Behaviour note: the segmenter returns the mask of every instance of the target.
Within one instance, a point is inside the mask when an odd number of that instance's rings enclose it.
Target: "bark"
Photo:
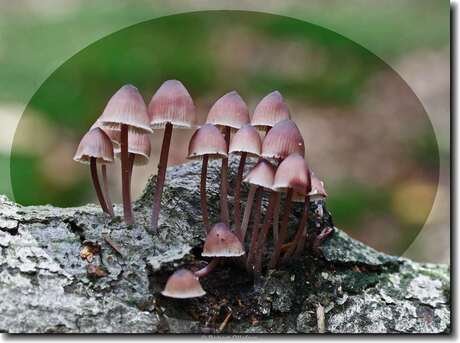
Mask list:
[[[381,253],[353,239],[337,228],[322,244],[319,256],[307,252],[298,260],[278,270],[264,271],[261,279],[254,281],[236,263],[224,262],[201,283],[208,294],[201,298],[180,301],[163,297],[160,293],[169,275],[180,266],[197,271],[207,263],[199,254],[204,238],[199,192],[201,160],[181,166],[168,168],[166,185],[162,196],[160,224],[163,229],[153,236],[147,233],[155,179],[149,180],[143,196],[134,205],[135,226],[127,227],[122,221],[123,207],[115,204],[115,218],[104,214],[99,206],[93,205],[65,209],[48,206],[21,207],[0,195],[0,332],[19,333],[232,333],[374,333],[450,333],[450,283],[449,268],[443,265],[421,264]],[[220,161],[210,161],[208,175],[208,196],[210,223],[219,222]],[[308,215],[311,227],[331,225],[331,217],[325,208],[323,217],[319,222],[316,215]],[[237,159],[230,159],[229,174],[236,174]],[[297,228],[297,221],[288,227],[290,238]],[[294,205],[293,213],[299,216],[303,207]],[[241,198],[246,199],[248,188],[243,185]],[[265,266],[271,251],[267,251]]]

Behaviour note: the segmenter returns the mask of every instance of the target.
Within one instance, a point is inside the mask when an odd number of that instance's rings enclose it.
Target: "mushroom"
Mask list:
[[[305,153],[305,146],[303,138],[296,124],[291,120],[287,119],[279,122],[273,126],[273,128],[268,132],[263,141],[262,148],[262,152],[261,156],[265,158],[274,159],[279,163],[291,153],[297,153],[304,157]],[[273,228],[273,236],[276,241],[278,238],[278,232],[279,218],[280,202],[281,198],[279,193],[275,193],[274,199],[275,205],[274,205]]]
[[[311,190],[307,197],[304,198],[306,205],[311,201],[318,203],[318,208],[322,211],[322,205],[320,201],[325,199],[328,196],[323,183],[313,172],[310,172],[311,176]],[[307,226],[300,226],[297,232],[295,242],[296,240],[295,248],[294,252],[288,250],[288,253],[292,254],[296,258],[300,256],[304,250],[305,245],[307,238]],[[315,239],[313,244],[315,248],[317,246],[333,231],[329,228],[325,228]],[[306,211],[308,213],[308,204],[304,210],[304,216]],[[288,259],[291,255],[287,255]]]
[[[172,274],[167,281],[164,290],[160,293],[164,296],[174,298],[182,299],[200,297],[206,294],[201,285],[197,276],[196,276],[190,271],[186,269],[179,269]]]
[[[73,159],[78,162],[83,163],[89,163],[90,167],[93,184],[100,204],[104,212],[113,215],[113,209],[108,207],[108,205],[102,191],[99,180],[97,170],[97,163],[104,164],[113,162],[113,146],[108,136],[99,128],[94,128],[87,132],[81,140]]]
[[[246,103],[235,90],[226,94],[217,100],[211,108],[208,114],[206,122],[213,124],[223,129],[227,148],[227,152],[229,146],[231,129],[239,129],[244,125],[250,122],[249,113]],[[229,225],[229,215],[227,195],[228,191],[228,182],[227,178],[228,170],[228,158],[222,158],[221,181],[221,193],[220,197],[221,213],[221,221]]]
[[[238,238],[229,228],[225,223],[217,223],[212,228],[207,235],[202,254],[203,257],[213,257],[213,259],[206,267],[194,273],[196,276],[201,277],[205,276],[211,272],[218,264],[219,258],[226,257],[238,257],[244,255],[245,252],[241,242]]]
[[[248,225],[254,196],[258,188],[260,187],[271,190],[274,181],[275,169],[271,163],[264,159],[261,159],[246,177],[244,181],[251,184],[248,196],[248,199],[243,218],[243,223],[241,228],[242,234],[242,240],[244,243],[244,239]],[[254,216],[255,218],[251,236],[250,245],[247,262],[247,266],[251,265],[253,259],[257,249],[257,242],[259,234],[259,226],[262,192],[259,192],[256,200],[255,207],[256,212]]]
[[[133,224],[134,222],[132,211],[131,198],[130,175],[128,144],[129,129],[144,133],[151,133],[152,131],[149,125],[147,110],[144,100],[136,87],[129,85],[125,85],[116,92],[111,98],[107,104],[102,115],[99,119],[103,126],[116,130],[120,130],[121,167],[122,181],[122,189],[124,216],[126,224]]]
[[[100,128],[105,132],[112,142],[113,146],[114,152],[119,149],[120,135],[120,131],[107,128],[101,125],[103,124],[98,120],[91,126],[90,130],[94,128]],[[104,194],[108,208],[113,212],[113,204],[110,195],[108,178],[107,173],[107,168],[106,164],[102,164],[101,167]]]
[[[263,130],[267,133],[271,128],[279,122],[290,118],[290,114],[287,105],[284,100],[283,97],[279,91],[273,91],[267,95],[257,104],[255,109],[251,120],[251,124],[257,128]]]
[[[132,178],[133,166],[136,165],[144,165],[148,164],[151,152],[151,144],[149,135],[135,130],[130,129],[129,132],[128,147],[129,159],[130,179]],[[122,151],[118,148],[115,148],[115,156],[120,157]]]
[[[260,155],[262,142],[259,134],[255,128],[248,123],[236,132],[231,141],[229,148],[229,153],[238,154],[240,155],[240,159],[236,181],[235,188],[234,213],[234,217],[237,234],[242,241],[245,241],[241,231],[241,207],[240,203],[241,185],[247,156],[254,156],[258,157]]]
[[[289,215],[291,210],[292,198],[293,193],[296,192],[305,195],[307,195],[310,190],[310,181],[308,167],[303,157],[299,153],[295,153],[288,156],[279,166],[276,172],[273,185],[273,189],[287,193],[284,212],[281,225],[278,239],[275,242],[275,247],[269,265],[269,269],[276,267],[281,251],[281,247],[288,235],[288,223]]]
[[[225,158],[227,155],[227,149],[224,137],[218,129],[213,124],[205,124],[194,133],[189,143],[188,154],[188,159],[195,159],[202,158],[202,165],[200,187],[200,201],[204,225],[207,233],[210,229],[208,214],[206,195],[206,183],[208,160],[210,158]]]
[[[159,163],[158,166],[158,172],[156,188],[153,199],[151,223],[151,229],[152,233],[157,231],[162,194],[164,186],[170,145],[172,134],[173,126],[184,128],[191,128],[195,123],[196,119],[195,106],[189,93],[182,83],[177,80],[168,80],[163,83],[153,96],[149,104],[148,109],[150,120],[150,125],[154,128],[164,128],[164,133]]]
[[[246,207],[244,212],[242,225],[241,228],[241,241],[244,242],[244,240],[248,225],[251,213],[255,194],[259,186],[260,187],[270,189],[272,188],[275,173],[275,169],[271,163],[265,159],[261,159],[254,167],[246,177],[243,181],[250,184],[250,186]],[[261,209],[256,208],[257,212]]]

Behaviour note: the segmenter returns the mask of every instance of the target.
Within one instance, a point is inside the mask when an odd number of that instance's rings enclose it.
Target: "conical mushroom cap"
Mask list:
[[[231,140],[229,148],[229,153],[240,153],[245,152],[253,156],[259,156],[261,152],[261,148],[262,142],[260,136],[258,132],[254,127],[249,124],[245,124],[244,126],[235,133]]]
[[[240,241],[235,234],[231,232],[227,225],[223,223],[216,223],[212,228],[207,235],[205,243],[203,249],[202,256],[209,257],[234,257],[243,255],[245,253],[242,245]]]
[[[290,114],[287,105],[284,100],[283,97],[279,91],[273,91],[273,92],[265,96],[257,105],[254,111],[251,123],[254,126],[260,128],[272,127],[279,122],[290,118]]]
[[[273,189],[277,191],[284,191],[291,189],[298,193],[305,195],[309,192],[310,185],[308,175],[308,167],[304,158],[300,155],[296,153],[288,156],[278,167],[276,172],[274,181],[273,185]]]
[[[134,164],[139,165],[144,165],[148,163],[151,152],[151,144],[149,135],[144,133],[139,132],[135,130],[130,130],[128,137],[128,152],[134,154],[135,156],[134,160]],[[115,152],[116,157],[119,158],[121,154],[121,150],[116,147]]]
[[[268,132],[263,141],[262,148],[262,152],[261,156],[265,158],[284,159],[290,154],[297,153],[304,157],[305,153],[305,146],[303,138],[296,124],[291,120],[285,120],[278,123]]]
[[[107,104],[100,118],[99,119],[103,125],[110,128],[119,130],[121,124],[125,124],[136,130],[146,133],[151,133],[152,131],[149,124],[149,120],[147,112],[147,108],[143,98],[136,87],[131,85],[125,85],[117,91],[111,98]]]
[[[164,289],[161,293],[162,295],[173,298],[185,299],[188,298],[200,297],[206,294],[201,285],[198,278],[190,271],[186,269],[179,269],[170,276],[166,284]]]
[[[116,130],[103,126],[103,124],[98,120],[91,126],[90,130],[94,128],[99,128],[103,130],[111,140],[114,146],[114,150],[118,148],[120,144],[120,137],[121,133],[120,130]]]
[[[210,123],[218,126],[229,127],[236,129],[240,129],[244,125],[250,122],[248,106],[236,91],[231,91],[220,98],[214,103],[209,112],[207,118],[206,123]]]
[[[273,185],[275,173],[275,169],[271,163],[264,159],[261,159],[254,167],[249,173],[244,180],[244,182],[271,189]]]
[[[228,156],[227,151],[226,143],[224,137],[217,127],[211,124],[204,124],[201,128],[197,129],[191,138],[189,143],[188,156],[189,159],[193,159],[200,158],[205,155],[207,155],[211,158],[222,158]]]
[[[73,159],[78,162],[85,163],[89,163],[91,158],[95,158],[97,163],[108,163],[113,162],[114,156],[113,145],[110,139],[107,135],[102,129],[98,128],[94,128],[85,134],[81,140],[78,147]]]
[[[155,128],[164,127],[166,123],[170,123],[177,127],[190,128],[196,123],[196,117],[195,106],[189,93],[183,84],[177,80],[166,80],[160,87],[153,96],[149,104],[148,109],[150,120],[150,125]]]

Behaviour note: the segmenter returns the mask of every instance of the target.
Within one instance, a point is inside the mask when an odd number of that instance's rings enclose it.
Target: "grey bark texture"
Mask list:
[[[337,227],[315,255],[309,248],[303,257],[278,270],[264,271],[263,276],[255,280],[241,269],[236,261],[229,261],[201,281],[207,295],[199,299],[178,300],[162,297],[160,293],[169,275],[179,266],[197,270],[207,262],[200,255],[204,237],[199,198],[200,161],[169,168],[163,195],[158,235],[152,236],[145,231],[149,223],[154,177],[149,181],[143,195],[134,205],[135,225],[128,227],[122,221],[122,208],[116,205],[114,218],[107,217],[96,204],[66,209],[47,206],[22,207],[0,196],[0,332],[17,333],[212,333],[239,334],[291,333],[450,333],[450,279],[448,266],[416,263],[406,259],[385,255],[351,238]],[[208,177],[208,199],[211,224],[218,220],[220,162],[210,162]],[[325,225],[333,225],[327,209],[321,217],[313,206],[309,225],[318,231]],[[298,204],[291,219],[290,235],[295,231],[302,206]],[[229,176],[234,180],[238,161],[231,159]],[[242,199],[246,198],[248,189],[243,186]]]

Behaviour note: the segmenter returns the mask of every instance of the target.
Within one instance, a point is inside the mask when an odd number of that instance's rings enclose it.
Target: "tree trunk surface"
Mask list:
[[[15,333],[196,333],[200,334],[329,333],[450,333],[450,272],[448,266],[416,263],[406,259],[383,254],[353,239],[337,228],[322,244],[317,255],[307,250],[303,257],[278,270],[264,271],[261,278],[255,281],[233,261],[221,264],[208,276],[200,280],[207,293],[203,298],[180,300],[163,297],[160,293],[169,275],[180,266],[196,270],[210,260],[200,257],[205,233],[201,218],[199,186],[201,167],[200,161],[168,168],[162,202],[157,236],[147,234],[155,179],[149,180],[143,195],[134,205],[135,225],[129,227],[122,222],[122,206],[115,205],[115,217],[110,218],[96,205],[68,208],[41,206],[22,207],[0,195],[0,332]],[[220,161],[210,161],[208,172],[208,196],[210,223],[219,222]],[[308,226],[319,232],[323,227],[332,225],[331,215],[326,210],[320,217],[312,204]],[[290,238],[295,233],[303,204],[295,204],[289,227]],[[234,178],[237,170],[237,159],[230,159],[229,177]],[[270,236],[264,262],[266,267],[273,244]],[[247,196],[248,187],[242,186],[242,206]],[[229,204],[233,204],[233,198],[229,195]],[[268,205],[264,197],[263,209]]]

